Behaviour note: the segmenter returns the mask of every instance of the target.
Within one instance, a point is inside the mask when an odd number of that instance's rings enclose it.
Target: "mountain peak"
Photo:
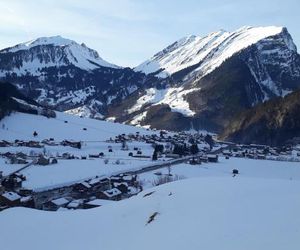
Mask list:
[[[44,45],[63,46],[65,46],[73,44],[78,44],[74,41],[66,38],[64,38],[59,35],[55,36],[45,37],[41,37],[25,42],[21,43],[9,48],[5,49],[4,50],[4,51],[9,52],[15,52],[21,50],[27,50],[32,48],[32,47]]]
[[[80,44],[72,40],[63,37],[59,35],[56,36],[42,37],[22,43],[16,45],[12,47],[7,48],[0,51],[1,54],[9,53],[12,55],[15,53],[23,54],[22,65],[17,65],[17,67],[20,71],[20,74],[26,74],[28,70],[35,74],[39,74],[38,69],[39,68],[68,65],[72,65],[85,70],[92,70],[100,67],[119,68],[119,67],[106,61],[100,57],[97,51],[87,47],[84,43]]]
[[[222,30],[215,32],[213,32],[204,37],[196,36],[189,36],[179,40],[156,54],[150,59],[136,67],[135,70],[143,72],[147,74],[159,71],[160,73],[156,75],[163,78],[183,69],[197,64],[201,64],[199,71],[201,72],[208,73],[217,67],[228,58],[234,54],[268,37],[272,37],[279,34],[284,33],[286,29],[282,27],[273,26],[261,27],[243,26],[235,31],[229,32]],[[296,49],[287,31],[286,32],[288,35],[285,42],[291,51]]]

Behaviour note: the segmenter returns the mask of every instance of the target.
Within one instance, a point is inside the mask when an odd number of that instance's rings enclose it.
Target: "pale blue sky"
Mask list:
[[[205,0],[104,0],[0,0],[0,31],[1,35],[0,42],[0,48],[6,47],[42,36],[60,35],[77,41],[97,50],[102,57],[108,61],[123,66],[135,66],[176,40],[191,34],[204,36],[208,33],[221,29],[231,31],[245,25],[257,26],[274,25],[286,26],[293,37],[296,44],[300,49],[300,14],[300,0]]]

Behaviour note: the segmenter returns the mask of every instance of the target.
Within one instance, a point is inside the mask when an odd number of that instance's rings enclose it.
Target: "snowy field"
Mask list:
[[[49,212],[20,208],[14,208],[6,210],[0,213],[1,248],[6,250],[27,249],[35,250],[86,249],[103,249],[107,250],[126,249],[142,249],[146,250],[161,249],[219,250],[221,249],[240,250],[266,249],[279,250],[285,249],[298,250],[300,243],[300,181],[283,178],[267,178],[247,177],[246,171],[242,177],[218,176],[209,176],[178,181],[147,190],[132,198],[90,210],[80,210],[68,212]],[[155,218],[151,223],[151,216]]]
[[[140,132],[140,134],[153,134],[153,131],[148,131],[144,129],[111,122],[103,121],[75,116],[59,112],[56,112],[57,116],[56,118],[47,118],[43,116],[20,113],[14,113],[0,121],[0,139],[9,141],[17,139],[22,140],[40,140],[53,138],[57,141],[61,141],[65,139],[74,140],[93,141],[106,140],[117,135],[124,133],[133,133]],[[38,133],[37,137],[32,136],[34,131]],[[86,130],[82,129],[86,128]]]
[[[8,175],[13,172],[23,167],[25,165],[21,164],[7,164],[5,159],[4,158],[0,158],[0,170],[4,176]]]
[[[258,160],[242,158],[231,158],[227,160],[223,157],[220,157],[218,163],[210,163],[199,165],[182,164],[176,165],[171,168],[171,174],[182,178],[207,177],[221,177],[232,178],[232,169],[239,169],[239,174],[236,178],[257,178],[268,179],[295,180],[300,181],[300,164],[296,162],[287,162],[263,160]],[[152,185],[159,177],[154,173],[160,172],[163,176],[169,173],[169,168],[164,168],[162,169],[145,173],[139,175],[139,179],[144,183],[144,187],[147,188],[152,187]],[[300,196],[300,189],[299,194]]]

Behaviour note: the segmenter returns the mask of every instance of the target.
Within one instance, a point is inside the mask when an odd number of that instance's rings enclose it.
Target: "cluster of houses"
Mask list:
[[[68,186],[59,187],[49,190],[35,191],[22,188],[22,181],[26,180],[26,177],[19,173],[15,173],[3,178],[1,171],[0,173],[0,211],[9,207],[21,206],[40,209],[42,210],[55,211],[59,209],[86,209],[104,205],[113,201],[117,201],[129,197],[138,193],[142,190],[137,181],[137,176],[133,174],[122,174],[110,177],[96,177],[80,182],[67,185]]]
[[[284,147],[268,147],[270,146],[252,144],[248,145],[242,145],[230,144],[225,148],[219,149],[218,152],[227,158],[232,157],[240,157],[252,159],[264,159],[273,160],[300,161],[300,150],[297,150],[297,149],[290,146]]]
[[[100,206],[126,198],[136,194],[142,190],[135,173],[118,175],[109,177],[99,176],[79,182],[69,184],[65,186],[57,187],[50,190],[30,190],[22,188],[22,183],[27,178],[17,171],[7,176],[3,176],[0,171],[0,210],[10,207],[17,206],[22,206],[52,211],[68,209],[86,209]],[[232,157],[244,157],[256,159],[266,159],[269,157],[278,157],[284,155],[291,155],[293,148],[282,148],[280,149],[257,145],[247,145],[225,144],[220,143],[219,149],[213,150],[210,142],[214,142],[212,138],[207,138],[207,135],[197,133],[193,134],[183,132],[177,133],[168,133],[164,131],[160,131],[160,133],[148,135],[141,135],[138,131],[134,134],[121,134],[106,141],[109,143],[121,143],[121,150],[129,150],[127,142],[138,141],[147,143],[153,145],[154,151],[159,157],[163,154],[168,158],[180,158],[181,155],[174,153],[174,149],[176,145],[184,145],[184,148],[188,148],[192,145],[203,145],[200,149],[197,148],[197,153],[188,152],[189,156],[183,160],[188,158],[188,162],[193,165],[209,162],[218,162],[218,155],[222,155],[227,158]],[[34,164],[43,165],[54,164],[61,159],[75,159],[100,158],[104,157],[104,152],[79,157],[66,152],[55,157],[46,157],[45,154],[27,155],[21,152],[17,153],[6,152],[1,155],[7,158],[11,164]],[[57,142],[52,138],[41,141],[23,141],[17,140],[13,142],[0,141],[0,147],[18,146],[23,147],[42,148],[46,145],[51,146],[61,145],[81,149],[82,145],[81,141],[75,141],[65,140],[61,142]],[[151,156],[143,155],[140,149],[136,147],[127,154],[132,157],[145,157],[150,158]],[[112,147],[108,146],[108,152],[112,152]],[[239,173],[236,169],[234,175]]]
[[[202,155],[198,155],[194,157],[188,161],[190,163],[188,164],[194,165],[198,165],[203,163],[207,163],[209,162],[214,163],[218,162],[218,158],[219,158],[217,154],[200,154]]]
[[[40,148],[44,147],[44,145],[52,146],[56,146],[60,145],[64,146],[68,146],[81,149],[81,143],[80,141],[76,141],[64,140],[60,142],[56,142],[53,137],[48,139],[45,139],[41,141],[35,141],[31,140],[27,141],[21,140],[16,140],[12,142],[11,142],[4,140],[0,140],[0,147],[8,147],[12,146],[17,147],[23,147]]]
[[[15,206],[34,207],[34,200],[31,194],[31,193],[24,189],[22,189],[22,182],[27,179],[26,178],[25,176],[19,173],[14,173],[8,176],[3,176],[2,172],[0,170],[0,211],[6,208]]]
[[[182,144],[190,142],[191,143],[201,144],[205,143],[205,135],[204,135],[200,133],[196,133],[192,134],[187,132],[169,133],[163,130],[158,134],[141,135],[138,131],[134,134],[122,134],[118,135],[114,138],[111,138],[106,142],[121,143],[125,141],[131,142],[132,141],[137,141],[144,142],[150,144],[157,144],[161,143],[173,145],[178,144]]]

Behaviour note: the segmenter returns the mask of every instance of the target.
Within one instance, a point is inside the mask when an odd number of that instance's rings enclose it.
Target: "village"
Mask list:
[[[0,210],[11,207],[20,206],[50,211],[74,209],[86,209],[101,206],[113,202],[128,198],[141,192],[144,188],[139,178],[140,174],[152,171],[158,178],[153,185],[158,185],[176,180],[178,176],[172,176],[170,170],[164,177],[158,170],[164,168],[170,169],[175,165],[183,163],[195,166],[212,162],[217,164],[219,156],[228,159],[232,157],[289,161],[300,161],[300,150],[292,147],[274,148],[258,145],[238,145],[215,140],[212,135],[208,134],[182,132],[178,133],[161,131],[147,135],[138,133],[120,134],[105,141],[79,141],[67,140],[57,141],[53,138],[38,140],[34,134],[35,140],[0,141],[0,150],[2,169],[0,173]],[[71,171],[75,173],[79,167],[81,172],[83,167],[84,175],[70,177]],[[38,176],[36,182],[30,180],[39,171],[45,171],[44,177]],[[234,176],[239,173],[237,169],[231,169]],[[55,174],[52,181],[47,184],[51,176]]]

